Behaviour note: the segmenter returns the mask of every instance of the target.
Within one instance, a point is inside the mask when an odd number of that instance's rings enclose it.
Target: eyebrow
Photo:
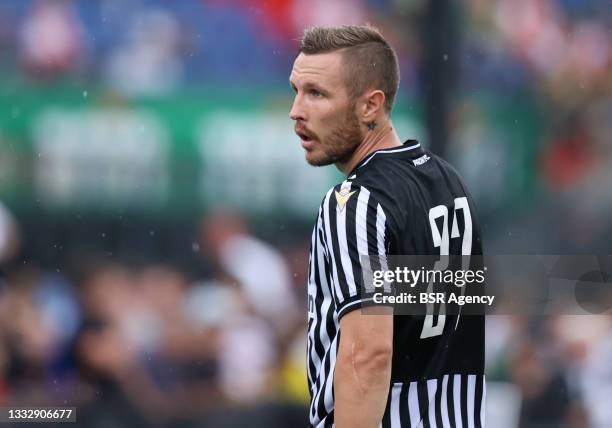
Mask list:
[[[311,89],[315,89],[321,92],[328,93],[328,90],[319,84],[314,82],[307,81],[303,86],[305,90]],[[289,81],[290,85],[294,90],[298,90],[295,84],[290,80]]]

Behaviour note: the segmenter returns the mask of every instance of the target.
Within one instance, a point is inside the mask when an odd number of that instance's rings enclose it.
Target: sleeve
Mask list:
[[[328,192],[323,204],[323,227],[329,262],[329,277],[332,287],[338,318],[351,311],[368,305],[381,304],[373,301],[376,294],[393,294],[389,284],[377,287],[373,285],[373,272],[387,269],[386,259],[393,235],[387,214],[373,193],[365,187],[346,181]]]

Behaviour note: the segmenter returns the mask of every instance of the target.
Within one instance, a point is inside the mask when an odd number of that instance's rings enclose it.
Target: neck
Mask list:
[[[367,130],[364,138],[362,142],[356,149],[348,160],[344,162],[338,162],[335,164],[338,169],[345,174],[349,174],[362,160],[372,153],[378,150],[401,146],[402,142],[394,129],[390,120],[387,120],[378,127],[373,130]]]

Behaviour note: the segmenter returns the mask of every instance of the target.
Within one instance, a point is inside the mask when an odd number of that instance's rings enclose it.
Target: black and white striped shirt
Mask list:
[[[458,223],[444,226],[458,228],[471,235],[471,254],[482,254],[479,231],[471,198],[461,180],[452,167],[436,156],[423,150],[415,140],[408,140],[402,147],[377,151],[366,158],[349,175],[347,180],[329,190],[322,201],[311,239],[308,288],[308,345],[307,372],[311,399],[309,413],[310,427],[332,427],[334,419],[334,401],[333,378],[339,342],[339,320],[344,314],[362,307],[370,298],[363,285],[361,255],[382,256],[379,263],[383,263],[386,255],[412,254],[416,255],[441,254],[440,243],[435,241],[429,214],[433,207],[454,210],[454,215],[445,215],[444,220]],[[484,316],[463,316],[455,329],[456,317],[447,315],[441,331],[425,333],[424,316],[394,316],[392,376],[386,410],[381,423],[381,427],[484,427]],[[450,254],[461,254],[463,239],[451,239],[445,244]],[[459,210],[454,206],[458,200],[465,202]]]

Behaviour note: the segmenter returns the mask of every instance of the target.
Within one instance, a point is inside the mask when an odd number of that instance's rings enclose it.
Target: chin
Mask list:
[[[305,155],[306,162],[312,166],[326,166],[334,163],[333,159],[329,156],[324,153],[319,152],[315,151],[307,151]]]

